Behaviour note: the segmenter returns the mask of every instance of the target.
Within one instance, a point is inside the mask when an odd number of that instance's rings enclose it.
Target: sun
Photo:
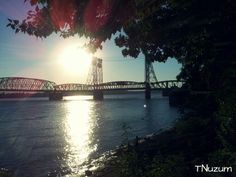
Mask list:
[[[87,52],[86,50],[75,45],[71,45],[62,49],[62,51],[58,51],[58,60],[61,66],[62,66],[66,73],[76,75],[83,77],[87,76],[88,71],[92,60],[92,55]]]

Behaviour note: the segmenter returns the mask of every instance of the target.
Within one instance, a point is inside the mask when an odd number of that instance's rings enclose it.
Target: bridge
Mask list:
[[[69,83],[57,85],[55,82],[46,80],[32,78],[16,77],[6,77],[0,78],[0,92],[40,92],[47,93],[50,100],[61,100],[65,94],[66,95],[85,93],[92,93],[95,100],[99,100],[103,99],[103,95],[104,91],[130,90],[144,90],[146,99],[151,99],[151,90],[168,90],[174,88],[181,88],[184,82],[182,81],[173,80],[161,81],[157,81],[151,62],[145,60],[145,82],[123,81],[103,82],[102,68],[102,60],[94,57],[89,73],[86,84],[73,83]]]

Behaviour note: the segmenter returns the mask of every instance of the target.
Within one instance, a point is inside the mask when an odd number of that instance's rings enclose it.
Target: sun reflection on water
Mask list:
[[[93,120],[91,115],[92,107],[92,102],[84,100],[71,100],[73,101],[68,101],[66,104],[67,111],[65,124],[66,136],[66,140],[68,144],[68,145],[65,149],[68,155],[67,158],[67,164],[73,172],[78,173],[81,169],[81,164],[87,160],[89,156],[92,152],[96,151],[97,147],[96,143],[93,143],[93,132],[95,125],[95,120]]]

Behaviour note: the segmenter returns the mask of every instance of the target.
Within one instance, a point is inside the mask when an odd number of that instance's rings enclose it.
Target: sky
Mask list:
[[[26,17],[27,11],[31,8],[29,4],[23,2],[25,0],[0,0],[0,77],[25,77],[43,79],[53,81],[58,84],[69,83],[86,83],[89,69],[89,65],[85,64],[85,60],[80,53],[76,52],[85,44],[86,40],[85,38],[81,38],[77,36],[64,39],[53,33],[52,35],[45,39],[37,39],[36,37],[21,33],[16,34],[11,28],[7,28],[6,26],[8,22],[7,18],[18,19],[22,19]],[[103,49],[96,52],[93,56],[103,59],[103,82],[118,81],[137,81],[141,82],[144,81],[144,57],[141,53],[137,59],[122,56],[120,47],[115,46],[114,40],[115,36],[103,43]],[[176,75],[180,72],[181,65],[174,59],[170,59],[165,63],[154,62],[153,64],[156,76],[159,81],[166,80],[176,79]],[[72,58],[76,57],[76,62],[67,58]],[[76,49],[75,55],[70,54]],[[73,48],[73,51],[68,49]]]

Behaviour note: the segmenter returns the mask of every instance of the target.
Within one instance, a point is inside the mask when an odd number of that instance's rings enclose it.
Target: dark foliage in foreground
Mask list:
[[[94,176],[101,176],[101,174],[106,176],[125,177],[190,177],[200,177],[214,176],[221,177],[232,177],[236,175],[234,171],[231,173],[220,173],[216,174],[208,173],[197,173],[194,165],[209,164],[209,166],[222,167],[232,166],[234,170],[236,167],[236,148],[234,139],[235,137],[235,117],[229,114],[233,113],[235,115],[236,111],[234,107],[234,112],[226,115],[225,112],[229,113],[229,108],[232,112],[233,110],[225,105],[219,108],[212,113],[208,106],[212,106],[210,102],[209,98],[202,98],[202,102],[208,100],[208,103],[204,104],[199,103],[198,107],[201,111],[194,110],[184,115],[182,119],[178,122],[174,128],[148,139],[143,143],[136,145],[131,145],[124,148],[117,152],[117,157],[109,161],[104,162],[106,166],[94,173]],[[193,103],[196,110],[196,101],[191,103]],[[225,116],[229,116],[227,120]]]
[[[157,136],[155,141],[148,141],[139,147],[134,147],[120,154],[117,158],[116,164],[109,176],[136,177],[175,177],[204,176],[231,177],[235,176],[236,160],[236,74],[235,36],[233,31],[235,30],[235,13],[233,9],[235,6],[235,2],[231,1],[171,1],[171,5],[175,2],[175,6],[169,9],[172,15],[165,13],[165,17],[158,19],[152,19],[144,21],[159,24],[159,21],[167,26],[161,32],[157,30],[163,27],[150,28],[147,34],[140,33],[138,24],[131,30],[127,29],[127,37],[121,35],[117,41],[118,45],[127,47],[124,51],[125,55],[132,55],[132,45],[143,42],[144,50],[148,47],[147,56],[165,60],[170,56],[176,57],[183,65],[182,71],[178,77],[187,81],[187,86],[190,90],[190,94],[187,98],[184,106],[188,111],[184,114],[182,119],[178,122],[173,130],[161,134]],[[215,167],[233,167],[233,173],[196,173],[195,165],[200,165],[202,164],[208,164]],[[161,34],[161,37],[153,39],[153,46],[141,39],[147,39],[144,35],[149,35],[152,30],[157,35]],[[160,46],[160,54],[156,52],[157,46]],[[123,40],[123,44],[119,44],[119,40]],[[153,55],[154,50],[159,57]]]
[[[236,4],[234,0],[155,0],[151,1],[147,0],[141,1],[137,0],[121,1],[104,0],[96,1],[79,1],[31,0],[32,5],[37,4],[42,5],[36,7],[35,12],[29,12],[29,18],[22,22],[10,20],[8,25],[17,32],[22,32],[39,37],[47,37],[53,32],[58,32],[65,37],[77,34],[90,37],[92,46],[96,48],[101,47],[101,43],[118,31],[122,31],[115,41],[117,46],[123,47],[123,55],[137,57],[141,51],[149,60],[165,62],[170,57],[176,58],[182,65],[182,69],[178,78],[186,80],[186,86],[193,94],[187,100],[184,107],[189,110],[177,124],[174,129],[155,137],[155,141],[149,141],[137,147],[131,147],[127,150],[121,151],[116,159],[105,163],[107,167],[101,171],[102,175],[97,171],[93,176],[152,177],[175,177],[214,176],[208,173],[197,173],[193,165],[208,164],[212,166],[231,166],[236,169],[236,83],[236,61],[235,38]],[[235,173],[219,173],[215,176],[235,176]],[[67,13],[61,16],[59,7],[65,7]],[[95,13],[86,14],[90,7]],[[97,9],[103,9],[103,14]]]

